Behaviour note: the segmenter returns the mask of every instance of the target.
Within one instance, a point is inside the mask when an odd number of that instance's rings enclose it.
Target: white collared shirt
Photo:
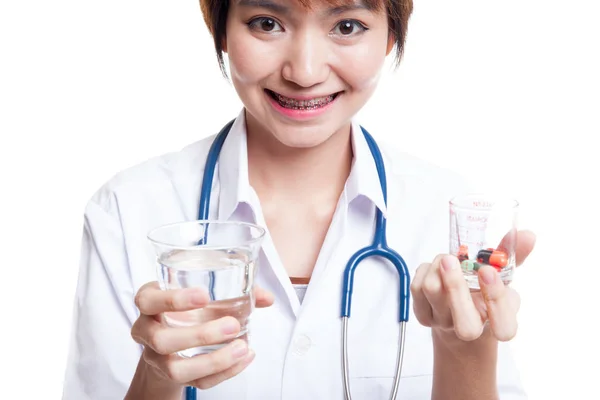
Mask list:
[[[234,399],[239,400],[335,400],[343,398],[341,362],[341,302],[342,272],[353,253],[373,242],[375,208],[381,209],[387,219],[387,239],[390,246],[403,256],[413,277],[418,265],[448,251],[448,199],[467,190],[465,182],[455,174],[380,144],[386,166],[388,199],[386,208],[372,156],[358,124],[352,125],[353,166],[301,304],[267,231],[258,263],[257,284],[275,294],[275,303],[271,307],[255,310],[250,327],[250,345],[256,353],[255,360],[243,373],[208,390],[198,392],[198,400]],[[131,339],[130,330],[138,315],[134,302],[135,293],[144,283],[157,280],[154,253],[146,238],[148,231],[162,224],[197,219],[201,183],[206,157],[214,135],[176,152],[157,157],[120,173],[100,188],[87,205],[70,351],[63,400],[123,399],[134,373],[143,349]],[[354,400],[388,399],[394,375],[399,331],[397,322],[399,285],[395,269],[381,260],[368,258],[357,267],[349,330],[349,357],[350,385]],[[243,110],[236,120],[223,147],[213,182],[210,218],[243,220],[266,226],[257,195],[249,184],[244,114]],[[420,325],[413,314],[412,303],[398,399],[426,400],[431,398],[433,353],[430,329]],[[502,400],[525,399],[524,393],[507,344],[499,345],[498,384]]]

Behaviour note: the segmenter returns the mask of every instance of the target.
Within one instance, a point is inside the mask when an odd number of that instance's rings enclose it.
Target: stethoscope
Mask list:
[[[386,237],[386,221],[381,210],[377,208],[375,233],[372,245],[361,249],[354,254],[348,262],[344,272],[341,315],[342,321],[342,363],[344,394],[345,400],[351,400],[351,394],[348,376],[348,349],[347,342],[348,322],[351,312],[351,304],[353,289],[354,273],[360,262],[369,257],[378,256],[385,258],[395,266],[400,278],[399,303],[399,321],[400,325],[399,348],[396,364],[396,370],[390,400],[396,399],[400,378],[404,352],[406,323],[409,315],[409,299],[410,277],[405,261],[397,252],[388,247]],[[199,219],[204,220],[208,219],[213,178],[220,152],[224,142],[235,120],[233,120],[223,127],[214,140],[209,151],[206,162],[201,190],[199,209]],[[387,205],[387,184],[384,164],[381,153],[374,139],[365,129],[361,127],[363,133],[372,154],[377,170],[385,204]],[[196,389],[192,387],[186,387],[186,400],[196,400]]]

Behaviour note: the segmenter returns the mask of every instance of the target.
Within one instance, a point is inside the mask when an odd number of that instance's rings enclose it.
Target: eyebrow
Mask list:
[[[242,7],[249,8],[262,8],[270,10],[276,13],[284,14],[288,14],[291,12],[290,8],[279,3],[274,2],[269,0],[240,0],[238,4]]]
[[[358,1],[350,4],[347,4],[331,8],[328,10],[328,14],[333,15],[337,15],[341,14],[345,12],[356,10],[365,10],[372,11],[372,8],[368,6],[363,2],[362,1]]]
[[[291,9],[283,4],[269,0],[239,0],[239,5],[248,8],[262,8],[270,10],[273,12],[286,15],[291,13]],[[326,14],[331,15],[338,15],[348,11],[357,10],[372,10],[372,7],[370,7],[362,1],[358,1],[348,4],[329,8]]]

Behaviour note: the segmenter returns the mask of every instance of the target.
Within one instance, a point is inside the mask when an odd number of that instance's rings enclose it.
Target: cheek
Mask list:
[[[246,84],[255,83],[259,81],[268,74],[265,67],[269,64],[265,61],[269,59],[266,46],[262,45],[252,38],[247,35],[234,35],[230,36],[227,43],[228,49],[228,57],[232,79],[240,84]]]
[[[370,92],[374,90],[379,80],[381,70],[385,62],[386,54],[386,48],[382,46],[376,46],[370,42],[363,45],[350,48],[342,52],[338,60],[337,72],[341,78],[349,84],[353,90]]]

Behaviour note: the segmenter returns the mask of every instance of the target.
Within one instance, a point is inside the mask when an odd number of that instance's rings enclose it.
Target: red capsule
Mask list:
[[[501,250],[487,249],[483,249],[478,252],[477,258],[478,262],[488,264],[498,268],[501,268],[507,265],[508,261],[508,257],[507,253]]]

